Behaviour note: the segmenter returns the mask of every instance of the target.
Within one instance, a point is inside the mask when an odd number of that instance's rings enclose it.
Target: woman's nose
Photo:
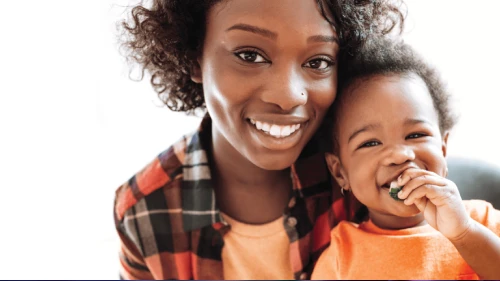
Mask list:
[[[282,111],[288,111],[298,106],[306,104],[308,99],[307,83],[304,77],[297,71],[289,68],[275,74],[268,81],[273,86],[266,89],[262,94],[261,98],[264,102],[277,105]]]
[[[391,146],[386,149],[385,157],[383,159],[383,164],[387,166],[400,165],[405,163],[410,162],[415,160],[415,154],[412,148],[408,146],[402,145],[393,145],[395,146]]]

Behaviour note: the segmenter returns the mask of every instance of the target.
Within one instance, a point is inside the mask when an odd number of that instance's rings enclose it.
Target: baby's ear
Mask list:
[[[349,181],[346,173],[340,161],[339,157],[335,155],[330,153],[326,153],[325,156],[329,171],[333,177],[337,182],[340,186],[342,188],[345,190],[349,190],[350,188]]]
[[[191,76],[191,80],[196,83],[202,83],[202,73],[200,64],[201,60],[199,59],[193,63],[193,65],[190,70]]]
[[[444,157],[446,157],[447,153],[447,145],[449,134],[449,132],[445,132],[443,135],[442,142],[442,152]]]

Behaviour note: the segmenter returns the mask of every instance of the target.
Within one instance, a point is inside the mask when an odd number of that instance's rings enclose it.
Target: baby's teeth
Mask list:
[[[263,125],[262,122],[258,121],[256,121],[256,125],[255,123],[257,129],[260,129],[258,130],[262,129]]]
[[[398,188],[399,187],[397,183],[397,181],[393,181],[390,183],[390,187],[391,189],[394,188]]]
[[[262,131],[263,130],[267,132],[271,131],[270,130],[270,125],[266,123],[263,123],[262,127]]]
[[[276,125],[272,125],[270,129],[269,133],[274,136],[280,136],[280,127]]]
[[[252,119],[250,119],[251,124],[254,124],[255,126],[256,122],[256,121]]]

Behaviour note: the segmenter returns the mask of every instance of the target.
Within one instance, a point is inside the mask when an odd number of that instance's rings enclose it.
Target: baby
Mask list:
[[[447,167],[446,156],[448,135],[455,122],[449,103],[449,97],[436,71],[429,66],[405,43],[373,38],[349,63],[347,70],[341,73],[338,96],[325,121],[332,146],[331,153],[327,153],[326,158],[331,173],[344,192],[351,191],[356,198],[367,207],[370,219],[360,224],[341,222],[331,233],[331,245],[322,254],[315,266],[311,279],[500,279],[500,212],[489,203],[479,200],[462,201],[456,185],[447,178]]]

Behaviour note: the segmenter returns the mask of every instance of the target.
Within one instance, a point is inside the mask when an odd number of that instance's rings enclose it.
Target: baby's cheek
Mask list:
[[[443,177],[446,177],[448,172],[446,158],[442,155],[443,154],[438,152],[433,155],[433,164],[432,171],[439,175]]]
[[[351,180],[351,185],[355,185],[354,186],[355,189],[357,186],[358,190],[360,187],[366,186],[369,181],[370,178],[373,178],[373,176],[369,176],[369,174],[366,169],[363,169],[363,167],[359,167],[361,168],[355,170],[355,172],[351,174],[350,178]]]

